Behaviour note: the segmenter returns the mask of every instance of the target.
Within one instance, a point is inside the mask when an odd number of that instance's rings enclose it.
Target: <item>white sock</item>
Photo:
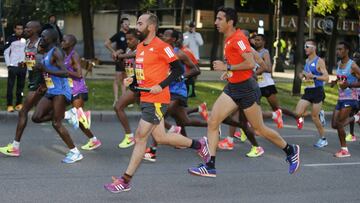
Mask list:
[[[201,108],[199,104],[198,108],[198,112],[201,112]]]
[[[97,139],[95,136],[89,139],[92,141],[96,141]]]
[[[70,113],[69,112],[70,110],[66,111],[65,112],[64,119],[70,119]]]
[[[75,147],[75,148],[69,150],[74,153],[76,154],[81,152]]]
[[[348,151],[348,148],[346,147],[341,147],[342,150],[344,150]]]
[[[233,137],[228,136],[227,139],[230,143],[233,143]]]
[[[274,112],[272,112],[272,119],[276,119],[277,118],[277,114]]]
[[[354,119],[356,119],[353,121],[358,122],[360,117],[358,115],[354,115]]]
[[[20,142],[18,142],[14,140],[12,144],[14,148],[19,148],[20,146]]]
[[[133,133],[128,133],[130,134],[125,134],[125,136],[132,137],[130,138],[134,137]]]

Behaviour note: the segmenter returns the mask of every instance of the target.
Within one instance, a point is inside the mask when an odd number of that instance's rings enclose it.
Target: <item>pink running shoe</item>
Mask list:
[[[275,111],[276,117],[274,120],[275,123],[277,123],[277,128],[283,128],[283,123],[282,114],[282,110],[280,109],[278,109]]]
[[[127,191],[131,190],[130,184],[129,183],[125,183],[123,179],[121,178],[112,177],[113,182],[111,183],[105,184],[104,187],[106,190],[112,193],[118,193]]]

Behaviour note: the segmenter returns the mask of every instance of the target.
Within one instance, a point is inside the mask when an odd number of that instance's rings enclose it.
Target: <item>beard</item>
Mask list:
[[[137,35],[138,33],[139,40],[142,41],[146,38],[147,38],[147,37],[149,34],[148,25],[144,30],[143,32],[142,30],[142,32],[138,30]]]

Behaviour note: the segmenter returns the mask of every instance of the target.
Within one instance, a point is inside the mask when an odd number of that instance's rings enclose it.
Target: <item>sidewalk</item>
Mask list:
[[[91,76],[90,72],[86,78],[86,79],[107,80],[112,80],[114,76],[115,68],[113,65],[98,65],[93,68],[93,72]],[[209,71],[211,70],[207,67],[201,67],[201,73],[198,77],[199,82],[200,81],[218,81],[220,77],[222,72],[214,71]],[[294,70],[285,70],[285,72],[275,72],[274,71],[273,76],[276,82],[292,82],[294,77]],[[8,72],[7,74],[7,69],[4,63],[0,63],[0,78],[7,78]],[[336,77],[334,76],[330,76],[330,79],[334,79]]]

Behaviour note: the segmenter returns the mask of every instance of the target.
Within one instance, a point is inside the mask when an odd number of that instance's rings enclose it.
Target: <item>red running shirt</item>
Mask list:
[[[170,45],[164,42],[157,37],[156,37],[147,45],[145,47],[143,43],[138,44],[137,48],[136,57],[136,64],[135,71],[137,82],[139,87],[150,88],[160,83],[168,77],[170,68],[169,64],[177,59],[176,55]],[[148,92],[141,92],[140,99],[142,102],[159,103],[170,104],[170,96],[169,87],[165,87],[159,94],[152,94]]]
[[[240,29],[238,29],[237,31],[230,36],[225,39],[224,50],[224,54],[226,62],[231,65],[234,65],[242,63],[244,59],[241,55],[244,53],[251,53],[251,47],[246,36],[244,35]],[[246,80],[253,76],[253,71],[254,70],[250,69],[248,70],[237,70],[229,71],[229,75],[232,76],[227,79],[231,83],[238,83]]]

